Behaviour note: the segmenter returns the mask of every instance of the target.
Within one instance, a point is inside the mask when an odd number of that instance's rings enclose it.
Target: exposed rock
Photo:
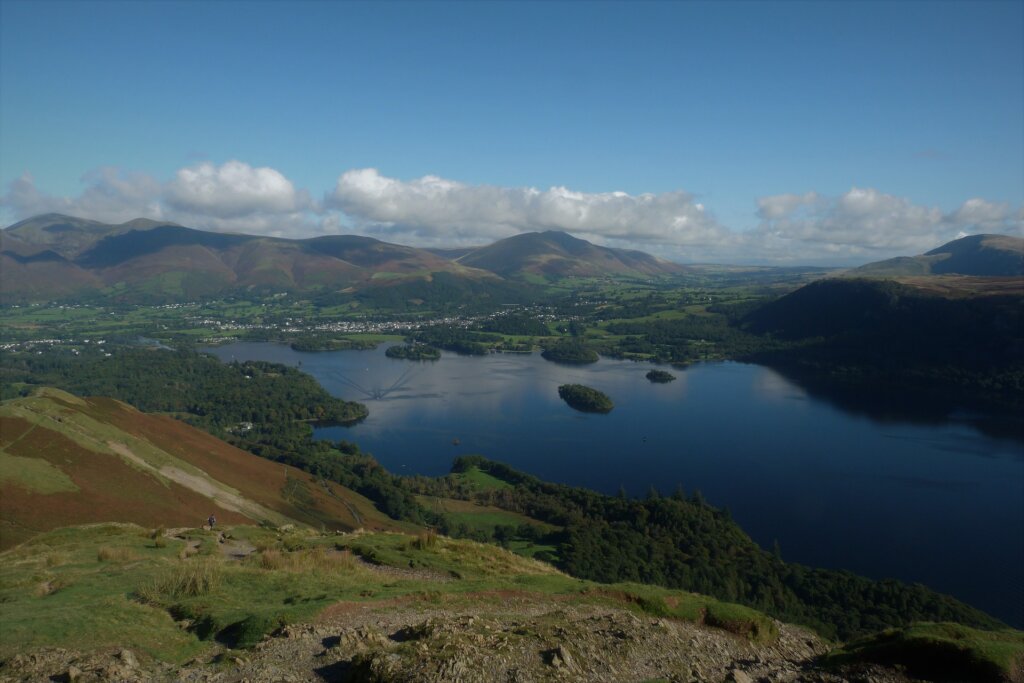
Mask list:
[[[746,673],[739,669],[731,669],[726,681],[730,683],[754,683],[753,679]]]
[[[837,683],[855,680],[873,683],[906,683],[907,679],[891,670],[875,666],[835,671],[817,669],[815,659],[829,648],[809,630],[778,623],[779,637],[771,643],[758,645],[724,631],[672,619],[641,618],[624,607],[573,603],[567,599],[508,597],[460,609],[424,603],[388,604],[344,603],[330,610],[316,623],[289,626],[242,654],[215,646],[180,668],[148,659],[141,662],[128,649],[87,653],[53,648],[13,656],[0,667],[0,683],[19,681],[72,680],[84,683],[103,680],[191,683],[229,683],[277,681],[316,683],[335,680],[368,683],[408,683],[516,681],[523,683],[669,680],[674,681],[727,681],[731,683]]]
[[[136,669],[139,665],[137,659],[131,650],[123,649],[118,653],[118,657],[123,664],[130,669]]]

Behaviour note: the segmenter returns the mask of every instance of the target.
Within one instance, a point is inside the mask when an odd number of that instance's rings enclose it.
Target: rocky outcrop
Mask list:
[[[546,601],[488,596],[478,605],[447,609],[420,603],[379,605],[343,604],[328,611],[318,623],[288,626],[246,652],[223,651],[178,667],[146,660],[127,650],[85,654],[53,649],[14,657],[0,668],[0,681],[69,680],[86,682],[111,680],[231,683],[266,681],[310,682],[349,681],[354,683],[515,681],[519,683],[610,681],[728,681],[734,683],[830,683],[847,680],[895,683],[907,680],[893,672],[878,668],[854,671],[821,671],[815,661],[829,646],[810,631],[778,623],[779,636],[763,646],[724,631],[687,622],[640,615],[620,606],[574,605],[558,599]]]

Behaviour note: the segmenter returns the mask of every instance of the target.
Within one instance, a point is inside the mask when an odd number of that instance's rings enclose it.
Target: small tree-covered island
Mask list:
[[[646,373],[646,378],[653,383],[667,383],[675,380],[677,377],[666,371],[654,369]]]
[[[558,342],[544,350],[541,355],[546,360],[567,364],[587,364],[596,362],[599,358],[598,354],[593,350],[588,348],[581,342],[577,340],[565,340]]]
[[[385,355],[390,358],[394,358],[412,360],[439,360],[441,355],[439,350],[426,344],[416,343],[412,344],[392,346],[386,349]]]
[[[558,387],[559,396],[571,407],[583,412],[608,413],[613,409],[614,405],[610,398],[601,391],[579,384],[566,384]]]

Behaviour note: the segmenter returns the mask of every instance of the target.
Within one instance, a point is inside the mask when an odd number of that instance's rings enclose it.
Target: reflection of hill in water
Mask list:
[[[1020,454],[1024,459],[1024,416],[996,401],[960,395],[954,391],[893,386],[871,386],[842,382],[830,377],[797,370],[791,367],[767,366],[812,397],[850,414],[862,416],[883,424],[913,423],[917,425],[938,427],[953,422],[968,424],[987,437],[1019,441],[1022,446]]]

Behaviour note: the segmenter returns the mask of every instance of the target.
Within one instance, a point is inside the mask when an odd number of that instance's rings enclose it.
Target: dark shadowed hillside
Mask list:
[[[866,279],[825,279],[808,285],[748,313],[742,323],[749,330],[794,343],[793,347],[770,354],[777,360],[830,369],[842,368],[846,374],[885,375],[889,380],[914,376],[923,380],[936,380],[1019,394],[1024,391],[1024,300],[1018,293],[949,297],[893,281]]]

